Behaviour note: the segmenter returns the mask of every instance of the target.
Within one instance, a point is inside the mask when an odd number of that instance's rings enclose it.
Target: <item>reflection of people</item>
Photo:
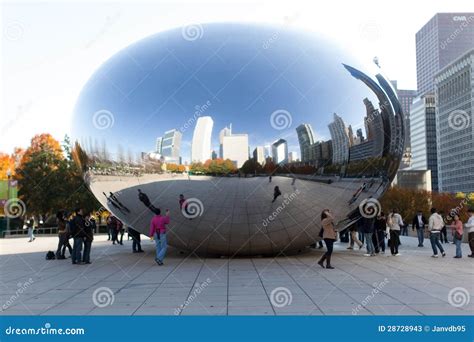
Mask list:
[[[157,209],[156,215],[152,218],[150,226],[150,237],[155,240],[156,250],[156,255],[155,260],[158,265],[162,266],[166,254],[167,248],[166,225],[170,223],[170,219],[169,217],[170,213],[168,209],[166,211],[166,215],[162,217],[160,209]]]
[[[281,192],[278,186],[275,186],[274,191],[274,193],[272,203],[276,201],[277,197],[279,197],[281,194]]]
[[[272,181],[272,177],[270,174],[269,179],[269,183],[273,182]]]
[[[292,181],[291,185],[294,185],[296,181],[296,177],[294,175]]]
[[[31,242],[35,240],[34,232],[36,219],[34,218],[36,217],[32,216],[28,219],[27,224],[29,241],[27,242]]]
[[[110,194],[109,198],[112,198],[119,206],[125,210],[130,213],[130,210],[118,200],[117,196],[115,196],[115,194],[111,192],[109,192]]]
[[[328,269],[334,269],[331,264],[331,258],[333,249],[333,245],[337,238],[337,232],[335,228],[334,222],[334,218],[332,214],[329,209],[325,209],[321,214],[321,223],[323,231],[323,238],[325,242],[327,250],[325,254],[321,258],[317,263],[322,267]],[[325,259],[326,261],[326,268],[324,264]]]
[[[157,214],[157,212],[160,210],[154,206],[151,202],[146,194],[141,191],[141,189],[138,189],[139,194],[138,197],[140,201],[154,213]]]

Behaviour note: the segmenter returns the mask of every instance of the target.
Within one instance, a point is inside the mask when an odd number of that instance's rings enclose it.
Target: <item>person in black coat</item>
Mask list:
[[[86,264],[90,264],[90,255],[94,232],[96,229],[96,225],[94,217],[90,215],[87,215],[86,218],[85,222],[84,237],[84,249],[82,262]]]
[[[428,222],[423,214],[421,210],[418,210],[412,221],[412,228],[413,232],[416,228],[418,240],[418,247],[423,247],[424,237],[424,231],[425,227]]]
[[[132,239],[132,247],[133,253],[139,253],[144,252],[141,247],[141,239],[140,235],[142,235],[137,231],[130,227],[128,227],[128,233],[129,235]]]
[[[74,241],[73,246],[72,260],[72,264],[81,264],[81,255],[84,239],[86,235],[85,232],[85,220],[83,216],[83,209],[75,209],[75,217],[70,221],[70,225],[71,235]]]

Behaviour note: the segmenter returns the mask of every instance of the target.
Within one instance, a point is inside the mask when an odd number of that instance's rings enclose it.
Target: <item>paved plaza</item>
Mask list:
[[[90,265],[72,265],[70,260],[45,260],[46,251],[55,249],[57,237],[39,237],[30,244],[26,238],[0,239],[0,302],[3,315],[264,315],[469,315],[473,313],[474,274],[473,259],[467,258],[468,246],[463,243],[463,259],[454,259],[454,244],[447,245],[447,257],[434,259],[427,240],[424,248],[417,248],[415,238],[402,236],[401,256],[393,257],[388,254],[371,257],[363,257],[364,250],[347,251],[345,243],[336,243],[333,259],[334,270],[322,269],[316,262],[324,250],[311,250],[297,255],[272,258],[205,258],[193,254],[188,255],[171,248],[164,266],[157,266],[153,259],[154,245],[146,237],[143,242],[144,253],[131,254],[131,241],[124,241],[124,245],[112,245],[103,234],[94,240]]]

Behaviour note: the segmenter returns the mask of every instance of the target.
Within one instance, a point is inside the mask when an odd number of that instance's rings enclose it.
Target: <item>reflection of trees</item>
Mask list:
[[[232,161],[228,159],[224,160],[219,158],[212,160],[207,160],[204,164],[200,162],[190,164],[190,171],[195,174],[223,175],[227,174],[236,173],[237,169]]]
[[[255,159],[251,158],[252,159],[249,159],[244,163],[240,169],[241,172],[245,174],[253,174],[258,173],[258,174],[263,172],[263,168],[261,164],[257,161]]]

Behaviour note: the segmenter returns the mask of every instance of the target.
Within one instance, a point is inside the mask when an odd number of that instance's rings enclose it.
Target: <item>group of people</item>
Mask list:
[[[374,256],[379,253],[385,253],[385,239],[388,237],[387,243],[393,256],[399,256],[400,236],[401,229],[405,224],[397,209],[393,209],[387,217],[382,211],[375,217],[366,217],[362,216],[357,223],[350,228],[350,245],[346,249],[353,249],[356,244],[361,250],[365,242],[367,251],[364,256]],[[462,250],[461,246],[464,233],[464,226],[469,229],[468,236],[469,245],[471,252],[470,257],[474,257],[474,207],[468,210],[469,220],[463,225],[458,213],[453,213],[452,223],[448,225],[442,215],[435,208],[431,208],[431,215],[427,221],[420,210],[413,219],[412,225],[412,229],[417,231],[417,235],[419,243],[418,247],[423,247],[424,235],[425,228],[429,230],[431,246],[433,251],[433,258],[438,258],[438,249],[443,257],[447,255],[440,241],[443,229],[451,229],[453,233],[453,242],[456,246],[456,249],[454,258],[462,258]],[[329,209],[324,209],[321,214],[321,227],[320,236],[325,243],[327,251],[323,254],[318,263],[321,267],[328,269],[334,268],[331,264],[331,259],[334,243],[337,239],[338,232],[335,225],[334,216]],[[320,240],[320,248],[323,247]]]

